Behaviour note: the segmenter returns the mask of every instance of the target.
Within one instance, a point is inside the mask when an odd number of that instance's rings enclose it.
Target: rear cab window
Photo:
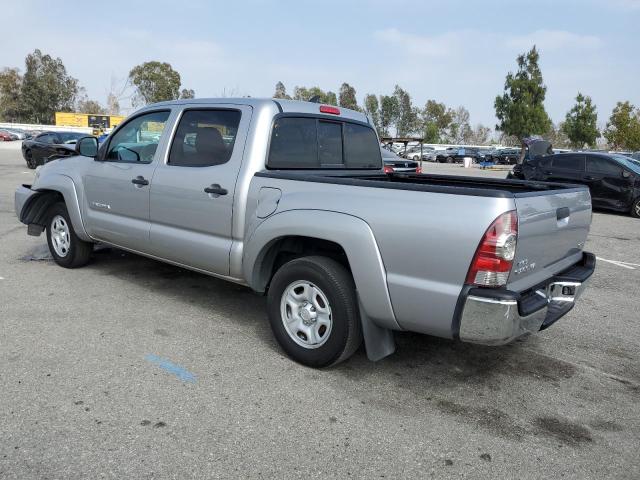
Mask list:
[[[274,121],[267,164],[268,169],[382,169],[382,162],[378,139],[373,129],[368,125],[336,118],[332,119],[296,116],[281,116]]]

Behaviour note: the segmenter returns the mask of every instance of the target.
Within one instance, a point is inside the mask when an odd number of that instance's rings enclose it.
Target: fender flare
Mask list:
[[[264,291],[270,279],[263,272],[263,264],[270,249],[278,240],[290,236],[302,236],[334,242],[343,248],[347,256],[358,294],[363,316],[382,328],[393,330],[403,330],[396,321],[387,284],[387,274],[374,235],[369,225],[361,218],[339,212],[320,210],[288,210],[270,216],[255,229],[246,242],[243,257],[243,275],[250,287],[259,292]]]
[[[85,241],[91,242],[93,241],[87,233],[82,220],[79,197],[75,184],[70,176],[59,174],[55,174],[40,178],[37,183],[37,187],[33,188],[36,193],[30,198],[24,206],[19,219],[24,223],[28,224],[30,223],[44,226],[46,220],[45,216],[48,209],[56,200],[56,196],[51,193],[56,193],[61,194],[65,202],[68,213],[75,232],[78,237]]]

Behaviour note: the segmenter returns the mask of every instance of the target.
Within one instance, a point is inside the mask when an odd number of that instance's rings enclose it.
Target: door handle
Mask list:
[[[215,197],[223,195],[227,195],[228,191],[220,186],[219,184],[213,184],[209,187],[204,188],[204,192],[205,192],[214,196]]]
[[[546,170],[542,172],[546,175],[550,175],[553,173],[550,171]]]
[[[585,180],[590,181],[594,180],[596,179],[592,176],[587,175],[587,176],[584,177]]]
[[[132,183],[139,186],[144,186],[149,185],[149,181],[145,179],[145,178],[141,176],[137,176],[137,177],[131,180]]]

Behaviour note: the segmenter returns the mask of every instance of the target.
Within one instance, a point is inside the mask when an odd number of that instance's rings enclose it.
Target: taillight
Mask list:
[[[422,168],[418,166],[416,169],[416,173],[419,174],[423,173],[422,172]]]
[[[466,283],[472,285],[488,287],[497,287],[505,285],[512,267],[517,241],[517,216],[516,211],[509,211],[499,216],[491,225],[486,232],[477,249],[467,276]]]
[[[321,113],[331,114],[336,115],[340,115],[340,111],[339,108],[333,106],[322,105],[319,109]]]
[[[395,170],[391,167],[386,165],[384,167],[384,173],[388,173],[387,174],[395,172],[393,171]]]

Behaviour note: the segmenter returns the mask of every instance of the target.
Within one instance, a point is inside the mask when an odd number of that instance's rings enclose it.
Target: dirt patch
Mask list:
[[[461,418],[466,422],[472,422],[491,431],[499,436],[512,439],[521,439],[525,433],[525,429],[516,423],[509,415],[502,411],[494,408],[486,407],[471,407],[446,400],[438,400],[435,405],[441,412]]]

